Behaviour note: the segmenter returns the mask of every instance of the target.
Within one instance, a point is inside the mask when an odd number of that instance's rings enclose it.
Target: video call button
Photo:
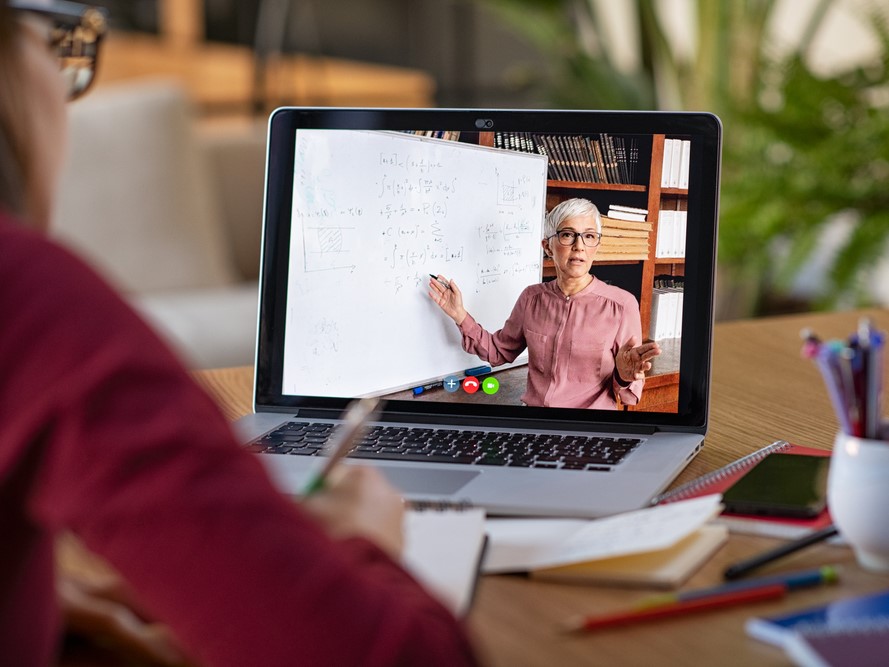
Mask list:
[[[488,377],[483,380],[482,385],[482,390],[487,394],[492,395],[497,393],[499,389],[499,382],[496,378],[492,377]]]

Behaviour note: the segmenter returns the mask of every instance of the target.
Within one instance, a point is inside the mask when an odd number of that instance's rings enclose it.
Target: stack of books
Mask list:
[[[596,257],[596,261],[631,261],[648,260],[650,251],[649,240],[652,224],[646,220],[647,210],[619,205],[611,205],[608,210],[608,216],[601,216],[602,226],[602,237]]]
[[[607,217],[629,221],[646,221],[648,213],[647,209],[614,204],[610,204],[608,210]]]

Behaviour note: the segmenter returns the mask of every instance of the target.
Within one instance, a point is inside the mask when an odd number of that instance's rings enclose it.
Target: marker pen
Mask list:
[[[436,382],[414,387],[412,390],[413,395],[416,396],[421,394],[425,391],[437,388],[443,387],[443,382]]]
[[[430,277],[436,280],[443,288],[451,290],[452,289],[449,283],[446,281],[439,278],[434,274],[429,273]]]

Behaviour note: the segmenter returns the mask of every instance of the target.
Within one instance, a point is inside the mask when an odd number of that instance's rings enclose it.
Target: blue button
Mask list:
[[[462,380],[455,376],[447,376],[443,382],[444,389],[448,392],[452,393],[457,391],[461,386]]]

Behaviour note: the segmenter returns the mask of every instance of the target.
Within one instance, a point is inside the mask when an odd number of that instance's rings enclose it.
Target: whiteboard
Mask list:
[[[455,279],[462,292],[466,309],[490,332],[502,327],[522,289],[541,280],[542,262],[540,242],[545,211],[546,157],[394,132],[343,130],[298,130],[295,139],[294,171],[283,374],[283,394],[348,397],[382,394],[434,381],[483,363],[462,350],[459,329],[427,295],[429,273]]]

